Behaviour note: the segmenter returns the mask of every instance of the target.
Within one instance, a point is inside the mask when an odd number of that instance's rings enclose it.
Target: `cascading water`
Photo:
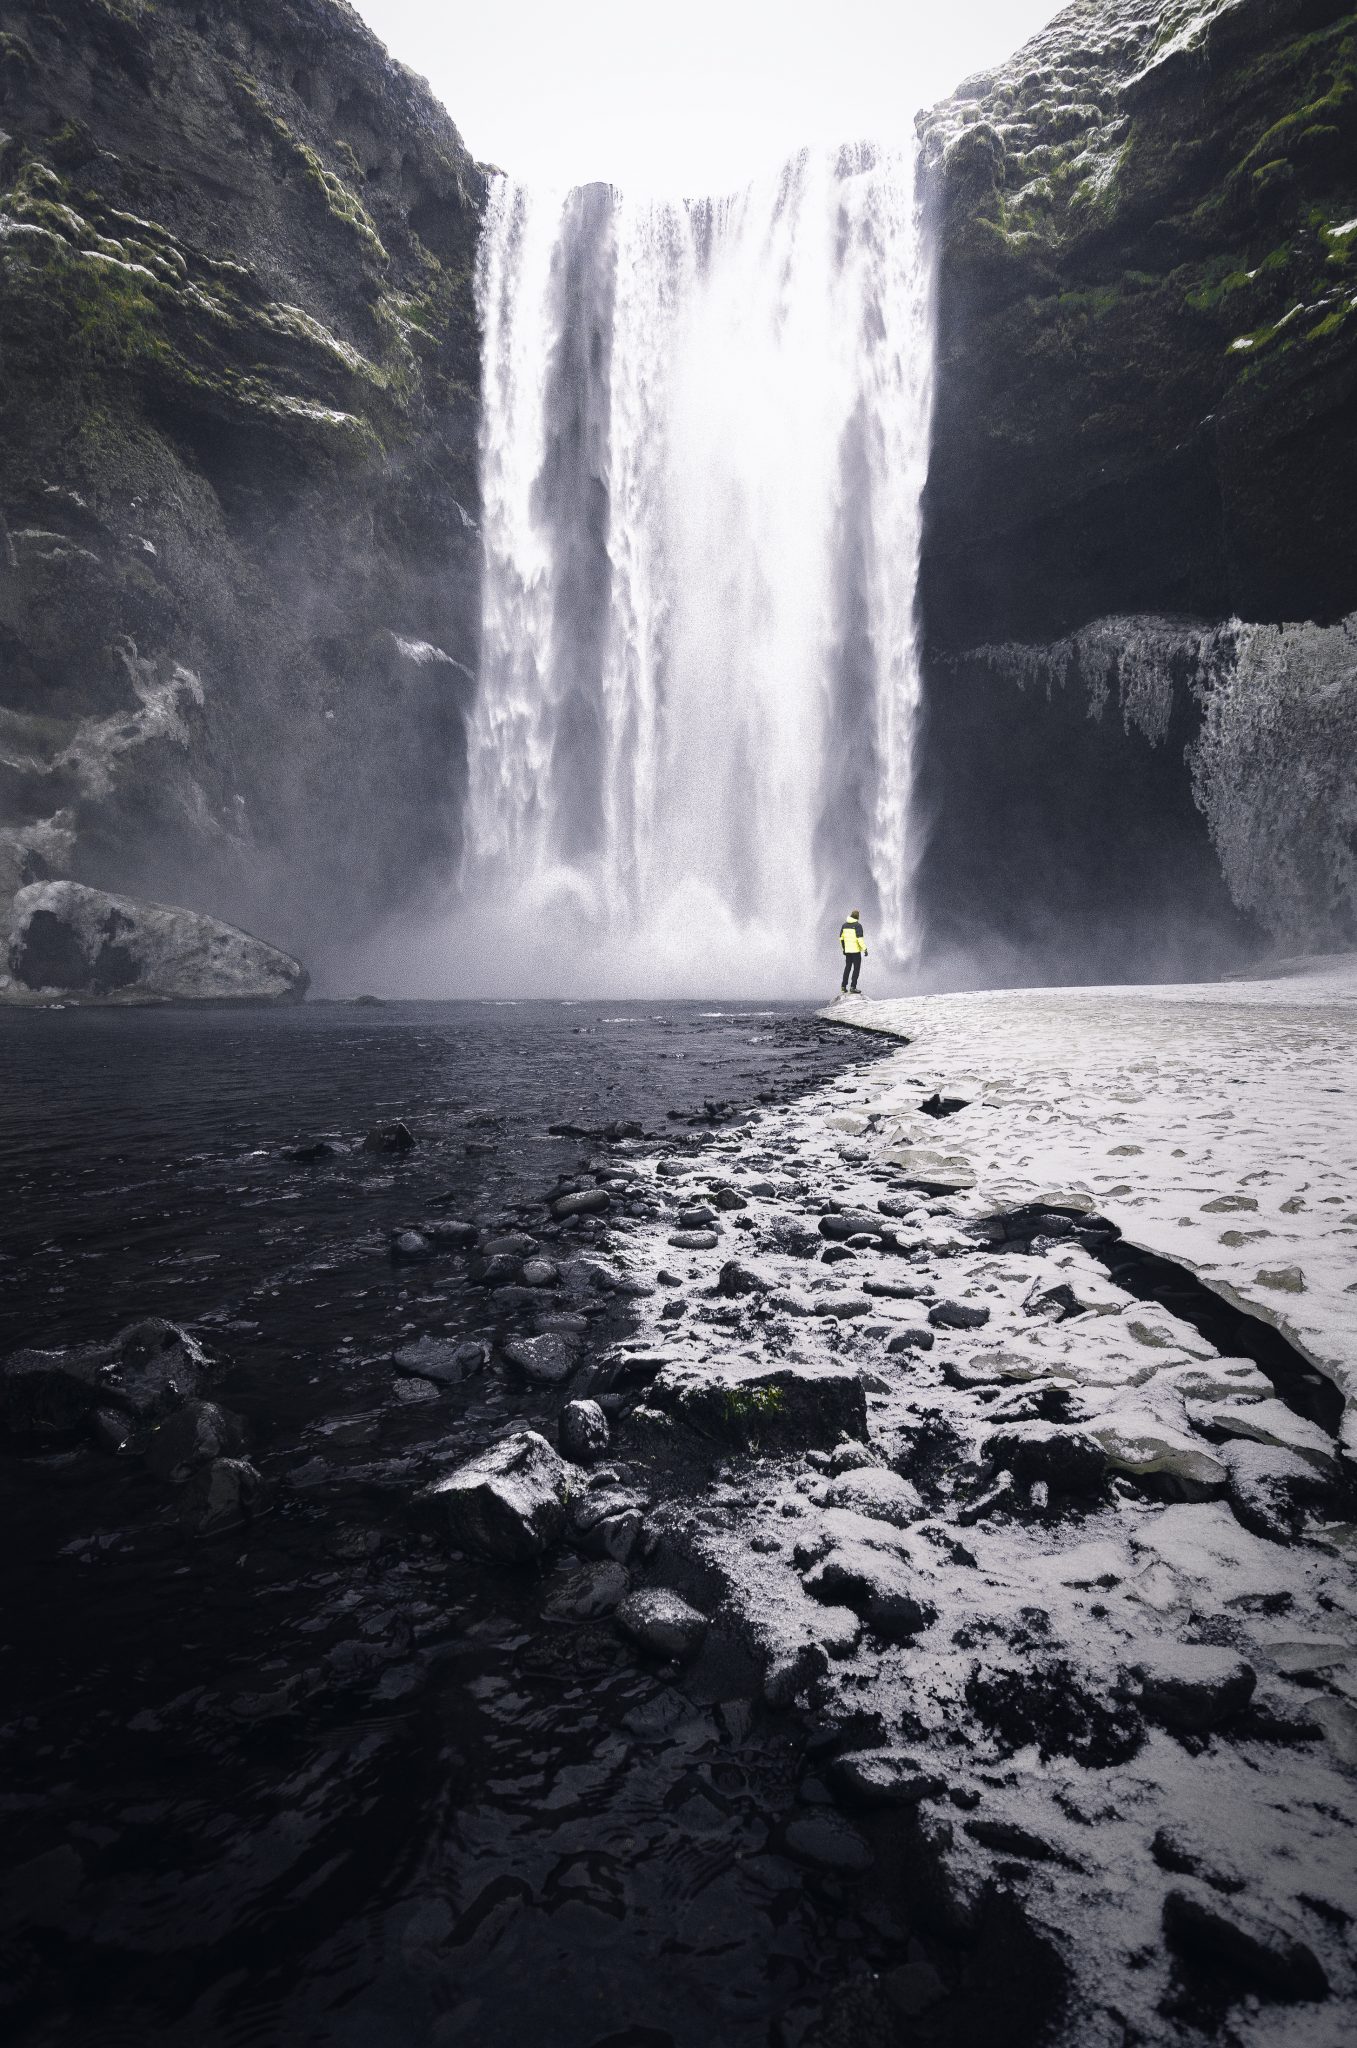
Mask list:
[[[832,971],[837,925],[850,907],[862,907],[877,960],[900,968],[912,955],[909,799],[917,685],[915,590],[929,417],[931,348],[927,266],[914,195],[913,156],[861,150],[801,155],[775,179],[722,202],[643,202],[599,185],[546,196],[498,179],[491,194],[477,282],[484,339],[482,482],[485,556],[481,679],[473,720],[463,901],[493,901],[513,932],[519,986],[567,990],[804,992]]]

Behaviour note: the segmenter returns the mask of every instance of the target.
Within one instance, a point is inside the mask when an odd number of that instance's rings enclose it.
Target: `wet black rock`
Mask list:
[[[634,1491],[618,1488],[603,1488],[574,1498],[570,1504],[568,1533],[570,1542],[585,1554],[609,1558],[620,1563],[626,1563],[640,1546],[644,1530],[645,1497]]]
[[[597,1401],[590,1399],[569,1401],[562,1411],[558,1427],[558,1439],[562,1453],[574,1463],[588,1465],[606,1451],[611,1436],[607,1418]]]
[[[630,1589],[631,1575],[623,1565],[605,1560],[576,1571],[550,1595],[544,1606],[544,1613],[552,1619],[582,1622],[599,1619],[615,1611]]]
[[[1081,1867],[1034,1832],[1012,1821],[983,1818],[969,1819],[963,1823],[964,1832],[981,1845],[1003,1855],[1017,1857],[1026,1861],[1062,1863],[1074,1868]]]
[[[1221,1725],[1246,1708],[1255,1688],[1256,1674],[1251,1666],[1234,1652],[1215,1646],[1165,1642],[1140,1655],[1132,1668],[1141,1686],[1141,1707],[1148,1717],[1176,1731],[1200,1733]]]
[[[189,1534],[205,1537],[227,1533],[240,1527],[257,1509],[263,1496],[263,1483],[257,1469],[245,1459],[220,1456],[195,1470],[183,1485],[179,1498],[179,1519]]]
[[[783,1830],[783,1846],[792,1856],[821,1868],[845,1872],[861,1872],[871,1868],[875,1860],[871,1845],[859,1831],[837,1815],[822,1809],[794,1817]]]
[[[401,1156],[413,1149],[417,1141],[405,1121],[397,1119],[387,1123],[374,1126],[368,1130],[363,1140],[362,1149],[370,1153],[389,1156]]]
[[[717,1283],[717,1292],[723,1296],[731,1298],[763,1294],[769,1291],[771,1284],[757,1269],[741,1261],[733,1259],[727,1261],[721,1268]]]
[[[443,1510],[450,1536],[457,1546],[517,1562],[538,1556],[559,1540],[564,1528],[570,1469],[539,1433],[526,1429],[505,1437],[431,1488],[431,1497]]]
[[[467,1222],[437,1218],[425,1218],[414,1226],[425,1239],[441,1251],[470,1249],[477,1244],[480,1234],[476,1225]]]
[[[394,1363],[402,1373],[426,1379],[437,1384],[454,1385],[482,1370],[486,1362],[486,1347],[481,1341],[441,1338],[427,1334],[415,1340],[399,1346],[394,1354]]]
[[[522,1271],[522,1280],[524,1285],[531,1288],[550,1288],[558,1285],[561,1277],[559,1269],[552,1261],[542,1258],[529,1258],[524,1263]]]
[[[388,1239],[389,1254],[394,1261],[409,1263],[427,1260],[434,1256],[434,1247],[423,1233],[412,1228],[401,1228],[391,1232]]]
[[[1098,1493],[1107,1469],[1107,1454],[1100,1443],[1076,1428],[1040,1421],[1014,1422],[989,1435],[983,1442],[984,1455],[995,1465],[1010,1471],[1024,1487],[1041,1480],[1057,1493],[1088,1497]]]
[[[700,1650],[708,1630],[707,1618],[676,1593],[665,1589],[648,1589],[629,1594],[617,1607],[616,1619],[623,1632],[640,1647],[653,1655],[680,1662],[690,1661]]]
[[[562,1333],[549,1333],[543,1335],[510,1339],[504,1346],[504,1356],[529,1379],[540,1384],[557,1384],[571,1377],[578,1361],[578,1346]]]
[[[1288,1930],[1235,1903],[1228,1907],[1208,1891],[1182,1887],[1169,1891],[1163,1905],[1163,1926],[1167,1944],[1181,1960],[1216,1977],[1232,1999],[1251,1992],[1263,1998],[1292,2002],[1323,2000],[1330,1994],[1327,1976],[1312,1949]]]
[[[21,888],[13,900],[7,956],[0,963],[0,1003],[54,995],[103,1004],[140,1004],[163,1001],[294,1003],[304,998],[309,977],[295,958],[229,924],[191,910],[108,893],[66,880],[45,880]]]
[[[991,1312],[988,1307],[964,1304],[942,1300],[928,1309],[928,1321],[936,1328],[967,1330],[981,1327],[989,1321]]]
[[[510,1252],[499,1252],[472,1260],[468,1276],[472,1285],[493,1290],[520,1282],[522,1268],[520,1259]]]
[[[156,1478],[173,1485],[182,1485],[198,1468],[219,1458],[234,1459],[244,1448],[245,1435],[242,1419],[212,1402],[191,1400],[152,1428],[146,1440],[143,1453],[146,1466]]]
[[[160,1318],[149,1318],[123,1331],[112,1343],[79,1346],[63,1351],[24,1351],[11,1355],[0,1369],[0,1429],[19,1438],[59,1437],[77,1433],[91,1423],[97,1410],[114,1409],[147,1420],[164,1415],[198,1392],[208,1362],[200,1345],[185,1330]]]

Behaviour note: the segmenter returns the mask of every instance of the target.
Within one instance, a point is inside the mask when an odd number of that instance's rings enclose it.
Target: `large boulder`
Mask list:
[[[281,1003],[301,1001],[308,985],[308,974],[294,958],[220,920],[183,908],[142,902],[66,881],[42,881],[25,886],[13,899],[4,967],[0,972],[0,999],[18,1003],[57,998],[104,1003],[131,1004],[188,1000]]]
[[[651,1399],[655,1406],[680,1418],[699,1434],[742,1447],[793,1449],[831,1448],[843,1436],[864,1437],[867,1425],[864,1382],[858,1374],[820,1364],[758,1365],[738,1360],[729,1363],[666,1367],[652,1384]]]
[[[524,1561],[540,1555],[560,1539],[564,1526],[569,1468],[542,1435],[525,1429],[503,1439],[441,1480],[431,1491],[444,1510],[450,1536],[457,1546],[511,1561]]]
[[[111,1343],[81,1345],[67,1350],[25,1350],[11,1355],[0,1367],[0,1432],[19,1438],[63,1437],[92,1426],[97,1413],[113,1411],[146,1423],[167,1415],[196,1395],[208,1363],[200,1344],[184,1330],[160,1318],[150,1318],[121,1332]]]

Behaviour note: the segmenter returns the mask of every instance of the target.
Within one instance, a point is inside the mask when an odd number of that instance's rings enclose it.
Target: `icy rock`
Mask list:
[[[769,1291],[771,1283],[756,1269],[738,1260],[731,1259],[722,1266],[717,1283],[717,1292],[724,1297],[734,1298],[765,1293]]]
[[[1185,1402],[1248,1397],[1269,1398],[1273,1392],[1272,1382],[1251,1359],[1220,1358],[1198,1363],[1161,1368],[1156,1381],[1157,1386],[1173,1389]]]
[[[558,1438],[563,1455],[577,1464],[589,1464],[606,1451],[610,1434],[608,1421],[598,1402],[590,1399],[569,1401],[562,1411],[558,1427]]]
[[[1182,1960],[1222,1975],[1236,1997],[1250,1990],[1259,1996],[1287,2002],[1321,2000],[1329,1995],[1328,1979],[1312,1949],[1269,1916],[1266,1920],[1235,1903],[1228,1907],[1204,1889],[1182,1887],[1171,1890],[1164,1900],[1163,1925],[1167,1944]]]
[[[707,1618],[677,1594],[667,1589],[648,1589],[629,1594],[616,1608],[616,1619],[623,1632],[641,1648],[654,1655],[681,1662],[690,1661],[700,1650],[708,1629]]]
[[[846,1606],[860,1617],[874,1633],[888,1641],[906,1641],[931,1624],[936,1614],[930,1603],[920,1597],[909,1566],[900,1556],[850,1541],[835,1546],[803,1575],[803,1583],[810,1596],[827,1604]]]
[[[1058,1493],[1090,1497],[1099,1491],[1107,1468],[1107,1456],[1102,1444],[1075,1427],[1040,1421],[1014,1422],[988,1436],[983,1443],[984,1455],[1001,1468],[1011,1471],[1018,1482],[1027,1486],[1041,1480]]]
[[[1195,1426],[1227,1437],[1245,1439],[1289,1450],[1310,1463],[1318,1473],[1336,1476],[1337,1464],[1333,1442],[1319,1425],[1294,1413],[1278,1398],[1187,1401],[1187,1414]]]
[[[964,1330],[980,1328],[989,1321],[991,1312],[987,1306],[965,1304],[949,1301],[934,1303],[928,1310],[928,1321],[936,1328]]]
[[[610,1558],[617,1562],[626,1563],[636,1550],[643,1534],[645,1499],[639,1493],[613,1488],[605,1488],[576,1497],[571,1503],[568,1532],[570,1543],[586,1554]]]
[[[968,1191],[976,1186],[976,1175],[968,1160],[961,1155],[929,1150],[917,1145],[910,1145],[887,1154],[885,1163],[897,1172],[903,1186],[926,1193],[943,1195]]]
[[[808,1454],[808,1462],[837,1475],[862,1467],[883,1465],[884,1457],[877,1447],[859,1439],[845,1438],[827,1455],[817,1452]]]
[[[826,1506],[851,1510],[902,1528],[922,1515],[925,1509],[916,1489],[908,1481],[891,1470],[869,1466],[848,1470],[832,1481],[826,1495]]]
[[[868,1806],[898,1805],[915,1807],[923,1800],[937,1797],[944,1788],[942,1779],[923,1770],[916,1759],[897,1752],[884,1750],[851,1752],[834,1758],[828,1769],[828,1777],[834,1789],[846,1799]]]
[[[145,1445],[145,1463],[154,1476],[169,1484],[182,1485],[197,1468],[217,1458],[234,1458],[244,1446],[244,1429],[239,1417],[208,1401],[190,1401],[153,1428]]]
[[[1228,1470],[1228,1502],[1243,1527],[1273,1541],[1286,1542],[1298,1534],[1303,1506],[1321,1496],[1326,1489],[1311,1461],[1294,1452],[1257,1441],[1239,1440],[1225,1445],[1220,1453]]]
[[[1236,1893],[1245,1889],[1245,1880],[1213,1851],[1199,1841],[1179,1822],[1160,1825],[1152,1841],[1152,1854],[1160,1867],[1172,1873],[1197,1877],[1219,1893]]]
[[[1224,1494],[1228,1485],[1228,1469],[1220,1459],[1195,1446],[1187,1436],[1170,1432],[1155,1423],[1143,1428],[1138,1414],[1133,1419],[1112,1421],[1100,1418],[1089,1423],[1088,1432],[1104,1448],[1109,1466],[1159,1495],[1181,1502],[1205,1501]]]
[[[34,882],[16,892],[9,915],[8,973],[0,962],[0,1002],[66,995],[101,1003],[132,1004],[166,1001],[300,1002],[309,980],[300,963],[282,951],[220,920],[180,907],[150,903],[66,881]]]
[[[1016,1666],[977,1665],[966,1682],[965,1699],[978,1720],[991,1731],[1006,1754],[1034,1744],[1042,1760],[1064,1755],[1090,1768],[1125,1762],[1140,1748],[1144,1733],[1141,1718],[1111,1682],[1065,1658],[1056,1657]]]
[[[256,1468],[243,1458],[220,1457],[194,1471],[184,1484],[180,1497],[180,1520],[192,1535],[208,1536],[234,1529],[247,1519],[262,1492],[262,1481]]]
[[[1159,1643],[1139,1655],[1132,1668],[1142,1687],[1141,1706],[1148,1717],[1174,1730],[1197,1733],[1214,1728],[1244,1709],[1252,1695],[1257,1677],[1252,1667],[1232,1651],[1210,1645]]]
[[[702,1435],[744,1447],[749,1444],[784,1448],[831,1447],[843,1436],[863,1437],[867,1425],[865,1393],[860,1376],[821,1364],[762,1366],[737,1361],[699,1366],[669,1365],[654,1381],[651,1398],[661,1409],[673,1414]]]
[[[895,1355],[914,1350],[925,1351],[933,1349],[935,1341],[934,1333],[925,1327],[909,1327],[892,1335],[887,1344],[887,1354]]]
[[[570,1469],[540,1434],[526,1429],[507,1436],[453,1472],[432,1489],[433,1496],[443,1505],[451,1538],[458,1546],[517,1562],[538,1556],[559,1539],[563,1530]]]
[[[544,1606],[544,1613],[552,1619],[582,1622],[597,1619],[613,1612],[629,1591],[630,1575],[625,1566],[613,1561],[605,1561],[587,1567],[575,1573],[551,1595]]]
[[[569,1378],[575,1368],[578,1354],[577,1348],[566,1336],[559,1333],[550,1333],[542,1336],[511,1338],[504,1346],[504,1357],[530,1380],[540,1384],[557,1384]]]

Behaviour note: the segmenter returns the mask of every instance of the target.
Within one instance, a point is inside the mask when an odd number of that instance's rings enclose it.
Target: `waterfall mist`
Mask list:
[[[836,974],[836,928],[851,906],[863,909],[876,966],[904,969],[913,954],[909,796],[918,675],[914,604],[930,398],[929,289],[910,153],[805,152],[773,178],[724,201],[635,200],[599,184],[552,196],[499,179],[491,194],[478,271],[484,370],[481,452],[484,558],[482,662],[470,733],[470,781],[463,870],[421,978],[478,993],[808,993]]]

